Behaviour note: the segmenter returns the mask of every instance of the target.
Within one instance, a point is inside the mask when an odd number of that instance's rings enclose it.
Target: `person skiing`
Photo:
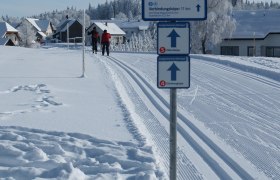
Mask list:
[[[104,30],[102,36],[101,42],[102,46],[102,54],[103,56],[105,52],[105,48],[106,50],[107,56],[109,56],[109,50],[110,42],[111,34],[106,31],[108,30]]]
[[[96,27],[93,27],[93,30],[89,32],[88,31],[88,35],[91,35],[92,37],[92,49],[93,53],[97,54],[97,44],[99,41],[99,35],[97,31],[96,32]]]

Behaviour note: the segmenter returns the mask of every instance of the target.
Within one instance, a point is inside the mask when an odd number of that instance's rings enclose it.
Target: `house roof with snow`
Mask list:
[[[6,34],[8,32],[12,32],[16,33],[19,31],[17,30],[9,24],[6,22],[0,22],[0,38],[3,38]]]
[[[132,21],[126,21],[120,22],[122,23],[118,25],[122,28],[136,28],[140,30],[147,30],[149,28],[150,24],[150,22],[146,21],[139,21],[136,20]]]
[[[47,37],[46,34],[40,31],[38,31],[37,34],[41,36],[43,38]]]
[[[127,34],[114,23],[104,22],[106,23],[102,22],[94,22],[94,23],[97,27],[103,31],[106,29],[108,33],[112,34],[113,35],[123,35]]]
[[[47,31],[48,28],[50,24],[50,21],[48,20],[42,20],[31,18],[26,18],[26,20],[32,24],[37,30],[38,31],[43,31],[41,32]]]
[[[229,39],[263,39],[270,34],[280,33],[280,19],[279,21],[280,14],[280,10],[273,10],[269,9],[271,10],[243,10],[233,11],[233,16],[236,20],[236,29],[235,31]]]
[[[107,23],[105,22],[110,23],[114,23],[119,27],[122,29],[132,29],[147,30],[149,28],[150,24],[151,23],[147,21],[137,20],[101,20],[97,22]]]

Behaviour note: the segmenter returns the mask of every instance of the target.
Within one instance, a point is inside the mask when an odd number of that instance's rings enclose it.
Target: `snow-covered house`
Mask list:
[[[94,28],[92,27],[96,27],[96,29],[100,36],[100,38],[104,30],[108,30],[106,31],[111,34],[111,42],[118,43],[124,43],[124,38],[126,34],[123,30],[114,23],[108,22],[100,22],[94,21],[92,25],[86,30],[86,34]],[[86,44],[90,44],[87,42],[90,42],[90,36],[87,36],[86,41],[87,41]]]
[[[8,46],[18,45],[19,43],[19,38],[20,40],[19,35],[18,30],[17,30],[9,24],[6,22],[0,22],[0,45],[10,45]]]
[[[26,20],[32,24],[36,29],[37,31],[39,31],[37,32],[42,34],[43,33],[47,36],[51,36],[49,35],[53,34],[54,30],[52,23],[48,20],[42,20],[31,18],[26,18]]]
[[[236,30],[231,37],[225,37],[221,43],[212,50],[214,54],[228,55],[243,56],[261,56],[276,57],[280,57],[280,23],[279,19],[280,15],[280,10],[241,10],[237,11],[233,11],[233,16],[237,22],[236,26]]]
[[[102,20],[97,22],[108,23],[112,23],[116,24],[119,28],[125,32],[125,36],[124,36],[126,40],[129,40],[132,36],[134,34],[144,33],[146,31],[150,28],[150,23],[149,21],[135,20],[117,20],[113,19],[115,20]]]
[[[150,27],[150,23],[149,21],[135,20],[132,20],[128,21],[123,21],[117,24],[126,34],[126,36],[125,36],[128,41],[132,36],[133,34],[137,34],[146,32],[149,28]]]
[[[53,38],[54,38],[61,42],[68,42],[67,40],[67,36],[69,33],[69,42],[81,42],[82,40],[82,35],[83,27],[81,23],[77,20],[71,19],[66,19],[60,23],[56,26],[56,32],[57,33],[53,34]],[[67,32],[68,30],[68,34]]]
[[[38,41],[43,41],[47,38],[45,37],[51,36],[54,32],[54,28],[52,24],[49,20],[43,20],[32,18],[26,18],[25,21],[29,22],[32,26],[35,33]],[[22,23],[17,27],[18,30]]]

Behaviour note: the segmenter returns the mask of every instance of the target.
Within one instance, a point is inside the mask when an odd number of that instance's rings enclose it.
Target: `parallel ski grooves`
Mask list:
[[[251,175],[246,172],[243,168],[230,157],[219,147],[209,138],[202,132],[189,120],[182,114],[178,111],[178,117],[206,144],[235,172],[243,179],[254,179]],[[182,135],[190,144],[194,149],[198,151],[198,153],[206,162],[221,179],[231,179],[228,175],[218,164],[218,163],[209,156],[206,157],[205,154],[207,154],[204,150],[180,125],[178,125],[178,130]],[[133,79],[136,79],[132,73],[128,71],[130,70],[131,71],[141,79],[146,86],[150,88],[150,89],[167,108],[169,108],[169,104],[151,85],[137,72],[136,71],[125,64],[116,59],[112,57],[108,58],[114,61],[125,70],[128,72]],[[149,97],[150,96],[145,88],[141,87],[140,82],[137,80],[140,87]],[[162,113],[168,120],[169,116],[167,112],[163,113]],[[163,108],[157,103],[156,106],[160,108],[160,112],[162,112]],[[156,101],[152,100],[150,101],[154,104]]]
[[[151,119],[150,117],[146,118],[145,119],[145,114],[143,120],[148,127],[147,128],[154,132],[154,136],[151,138],[155,138],[155,142],[157,145],[161,150],[163,154],[161,156],[164,160],[163,162],[166,170],[168,170],[165,172],[168,172],[169,166],[169,147],[168,140],[166,139],[162,139],[161,136],[157,136],[166,134],[166,137],[168,137],[168,134],[165,130],[164,132],[158,128],[158,124],[155,124],[155,120],[149,121]],[[178,159],[180,159],[184,162],[188,162],[190,163],[182,164],[178,164],[178,171],[180,172],[178,175],[178,179],[183,179],[181,180],[188,179],[202,179],[202,177],[198,172],[194,167],[193,165],[190,165],[191,161],[182,153],[178,153]],[[147,91],[147,88],[144,88],[140,81],[133,75],[130,71],[118,64],[118,68],[119,67],[126,71],[130,76],[147,96],[150,99],[155,101],[151,94]],[[161,106],[161,110],[158,110],[162,113],[165,113],[165,116],[168,116],[168,113]],[[118,63],[113,60],[109,62]],[[189,173],[191,172],[196,172],[198,173]],[[180,150],[177,151],[180,152]]]

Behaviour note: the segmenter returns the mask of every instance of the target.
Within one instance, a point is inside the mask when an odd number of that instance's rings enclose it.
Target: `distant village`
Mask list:
[[[41,44],[49,42],[56,43],[78,43],[82,41],[83,31],[83,27],[82,23],[78,20],[65,17],[66,18],[55,27],[49,20],[38,19],[32,18],[25,18],[23,22],[13,26],[6,22],[0,22],[0,45],[11,46],[18,46],[22,40],[19,32],[25,24],[32,27],[29,29],[26,27],[25,28],[33,31],[24,35],[26,36],[32,34],[36,35],[32,42]],[[95,26],[100,35],[106,29],[112,36],[112,40],[116,43],[123,43],[129,40],[133,34],[138,34],[142,32],[147,31],[149,27],[149,22],[140,21],[107,20],[102,20],[98,21],[93,21],[89,27],[86,27],[86,33],[92,30]],[[85,44],[90,45],[90,36],[87,36]]]
[[[231,19],[232,28],[225,31],[231,31],[230,33],[214,32],[221,34],[220,40],[215,43],[208,42],[204,45],[206,49],[200,52],[211,54],[239,56],[257,56],[280,57],[280,23],[279,19],[280,15],[280,9],[276,8],[272,9],[266,8],[270,4],[266,3],[259,4],[263,8],[245,9],[240,6],[250,5],[238,0],[232,0],[235,7],[231,14],[228,15]],[[40,16],[41,18],[24,18],[21,22],[10,24],[4,21],[0,23],[0,46],[32,46],[32,44],[42,45],[48,43],[78,43],[82,42],[83,30],[83,22],[79,19],[67,15],[54,25],[52,21],[43,18],[45,16]],[[151,22],[143,21],[139,15],[140,12],[133,13],[129,12],[130,16],[134,16],[138,14],[138,18],[111,18],[100,20],[90,20],[87,26],[85,26],[86,35],[85,44],[91,46],[91,38],[86,34],[95,26],[100,35],[106,29],[112,36],[111,40],[114,44],[119,45],[129,43],[133,37],[138,35],[147,36],[145,33],[152,32],[156,33],[156,22]],[[195,43],[202,41],[192,39],[192,52],[195,52]],[[150,34],[151,43],[155,44],[156,38],[156,34]],[[114,17],[125,15],[121,12],[117,14],[110,15]],[[149,46],[151,51],[156,51],[155,46]],[[193,31],[200,31],[200,29],[193,28]],[[90,14],[91,7],[89,7],[88,14]],[[116,12],[116,10],[112,11],[108,11],[108,13]],[[204,34],[215,33],[210,31]],[[94,13],[96,13],[98,9],[94,9]],[[211,41],[211,38],[205,40]],[[99,15],[103,15],[100,11]],[[96,14],[92,14],[95,18]],[[275,5],[271,3],[270,6]],[[191,38],[198,38],[194,36]],[[137,41],[136,44],[141,42]],[[199,33],[194,33],[195,35]]]

